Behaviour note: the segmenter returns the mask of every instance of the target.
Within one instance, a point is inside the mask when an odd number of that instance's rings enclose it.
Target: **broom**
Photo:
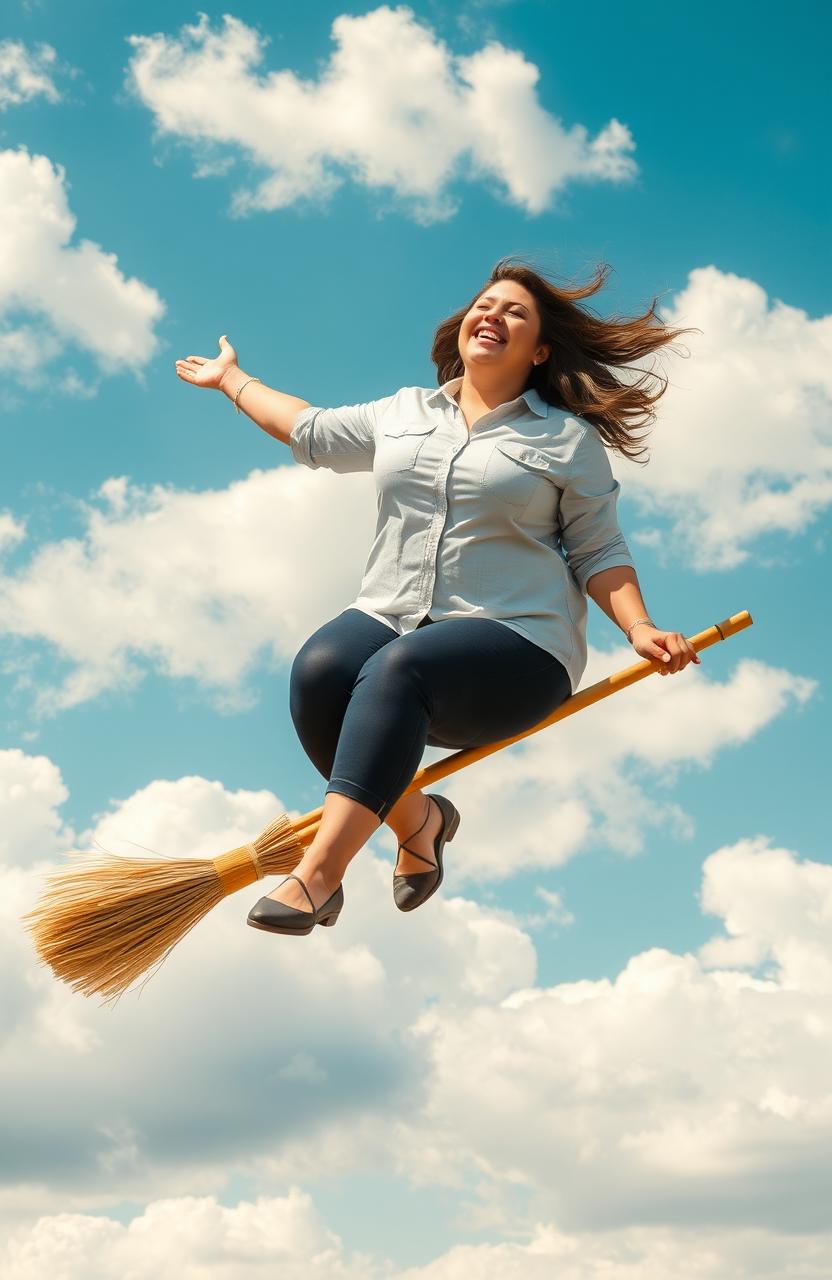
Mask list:
[[[319,827],[322,806],[292,821],[283,813],[253,840],[210,859],[159,857],[151,859],[78,852],[70,853],[71,865],[52,873],[36,908],[22,917],[41,959],[57,977],[85,995],[101,994],[105,1003],[116,1001],[143,972],[148,981],[178,942],[223,898],[265,876],[286,874],[297,866]],[[402,794],[424,787],[563,719],[661,669],[661,661],[649,657],[565,699],[553,713],[529,729],[495,743],[464,749],[420,769]],[[749,611],[742,611],[690,638],[693,649],[701,651],[753,624]]]

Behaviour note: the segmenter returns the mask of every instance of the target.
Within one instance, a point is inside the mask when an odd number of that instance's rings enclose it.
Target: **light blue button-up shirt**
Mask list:
[[[564,663],[575,693],[586,666],[587,583],[593,574],[613,566],[635,565],[616,518],[619,489],[600,435],[590,422],[548,404],[534,389],[489,411],[469,429],[455,396],[462,383],[461,375],[436,388],[406,387],[375,401],[333,408],[310,406],[299,410],[288,441],[295,461],[314,469],[322,466],[337,472],[373,471],[379,517],[355,606],[403,634],[413,631],[428,612],[433,619],[480,616],[500,621]]]

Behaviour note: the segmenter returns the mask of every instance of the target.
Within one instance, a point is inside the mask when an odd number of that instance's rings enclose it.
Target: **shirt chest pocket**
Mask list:
[[[374,470],[378,473],[387,474],[409,470],[414,466],[429,434],[435,430],[436,424],[412,423],[387,426],[377,441],[375,453]]]
[[[487,455],[482,473],[481,482],[484,497],[499,504],[504,504],[519,515],[533,504],[535,508],[555,503],[558,488],[553,483],[553,460],[540,451],[519,441],[498,440]]]

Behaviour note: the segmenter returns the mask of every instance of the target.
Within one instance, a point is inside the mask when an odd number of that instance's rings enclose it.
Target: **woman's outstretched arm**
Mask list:
[[[235,363],[223,376],[220,387],[232,403],[239,389],[244,387],[237,400],[237,407],[270,435],[288,445],[290,432],[298,413],[302,408],[309,407],[310,402],[296,396],[272,388],[260,381],[251,381],[244,385],[253,376],[241,370]]]
[[[191,354],[186,360],[177,360],[175,364],[177,375],[182,380],[196,386],[221,390],[233,404],[237,396],[236,406],[270,435],[288,445],[290,432],[300,410],[309,406],[310,402],[296,396],[268,387],[261,381],[249,381],[253,376],[239,368],[236,351],[223,334],[219,340],[221,355],[213,360]]]

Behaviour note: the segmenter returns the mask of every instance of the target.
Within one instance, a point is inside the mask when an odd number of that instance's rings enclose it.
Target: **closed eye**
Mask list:
[[[517,311],[513,311],[509,313],[520,318],[525,318],[524,313]],[[481,311],[487,310],[489,307],[480,305],[477,309]]]

